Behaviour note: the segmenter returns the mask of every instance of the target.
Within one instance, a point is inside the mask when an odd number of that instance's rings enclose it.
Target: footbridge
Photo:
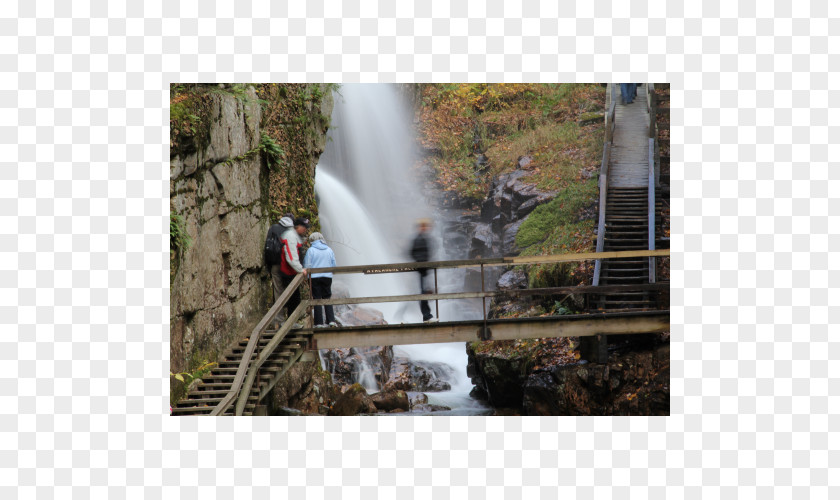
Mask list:
[[[261,402],[289,369],[303,357],[317,355],[316,350],[328,348],[562,337],[577,337],[664,332],[671,330],[667,300],[650,302],[646,307],[623,311],[598,309],[595,305],[604,293],[644,292],[654,297],[667,296],[669,283],[651,283],[521,289],[488,291],[484,282],[485,269],[494,266],[521,266],[578,261],[643,258],[652,260],[669,256],[669,249],[662,249],[525,257],[513,257],[416,263],[417,262],[313,269],[314,273],[320,272],[374,274],[415,272],[420,269],[430,269],[435,278],[434,293],[412,295],[337,298],[314,300],[310,297],[302,302],[280,326],[274,320],[294,292],[307,282],[301,274],[294,279],[250,334],[228,350],[216,367],[196,385],[173,410],[173,415],[255,415],[265,408]],[[440,300],[469,300],[482,301],[482,318],[477,320],[321,328],[311,328],[312,307],[325,305],[368,304],[425,300],[434,301],[436,309]],[[588,304],[587,314],[500,319],[488,317],[488,300],[540,295],[561,298],[577,295]],[[437,269],[480,268],[482,290],[473,292],[437,293]],[[302,322],[305,328],[294,328],[295,322]]]

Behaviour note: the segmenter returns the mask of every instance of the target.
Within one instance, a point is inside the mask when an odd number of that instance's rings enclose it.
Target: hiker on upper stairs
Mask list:
[[[636,91],[637,83],[620,83],[620,87],[623,103],[624,104],[632,104],[636,96]]]

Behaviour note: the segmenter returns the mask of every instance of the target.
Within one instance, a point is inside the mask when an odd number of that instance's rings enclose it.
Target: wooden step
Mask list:
[[[198,407],[199,405],[210,404],[216,405],[225,399],[223,397],[219,397],[217,398],[212,398],[190,399],[184,400],[178,403],[176,407],[181,408]],[[248,398],[249,401],[253,400],[255,403],[258,399],[258,395],[253,395]]]

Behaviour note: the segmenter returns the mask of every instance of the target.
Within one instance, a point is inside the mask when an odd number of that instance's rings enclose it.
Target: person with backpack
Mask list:
[[[311,245],[305,256],[304,265],[306,269],[330,267],[336,267],[336,261],[334,252],[327,244],[321,232],[315,232],[308,237]],[[332,272],[326,273],[315,273],[311,275],[312,289],[312,295],[314,299],[331,299]],[[335,320],[334,309],[332,305],[316,306],[314,310],[314,327],[326,327],[325,320],[331,328],[338,326]],[[325,311],[322,313],[322,306]]]
[[[299,253],[303,243],[302,237],[309,227],[309,220],[302,218],[293,219],[287,214],[276,223],[270,227],[266,240],[264,256],[266,264],[271,272],[275,301],[279,298],[283,291],[291,282],[297,274],[302,273],[306,276],[307,270],[301,265]],[[286,304],[287,316],[295,310],[300,303],[300,290],[296,289]]]
[[[428,219],[421,219],[418,223],[418,233],[413,242],[411,252],[411,257],[417,262],[425,262],[429,261],[431,255],[429,242],[426,234],[431,228],[431,221]],[[421,300],[420,305],[423,322],[438,322],[431,313],[430,307],[427,300]],[[428,273],[428,269],[418,269],[420,276],[421,294],[432,293],[425,287],[425,279]]]

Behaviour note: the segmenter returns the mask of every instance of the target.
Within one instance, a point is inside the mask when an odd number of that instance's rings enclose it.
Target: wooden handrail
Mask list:
[[[242,415],[257,373],[264,362],[272,355],[274,350],[280,343],[294,324],[307,310],[309,305],[309,301],[303,300],[298,306],[289,316],[280,329],[275,334],[266,346],[263,348],[258,356],[250,366],[248,372],[247,377],[240,392],[236,407],[235,413],[237,416]],[[302,274],[298,274],[295,279],[300,278],[302,283]],[[286,288],[291,288],[291,284]]]
[[[370,303],[406,302],[422,300],[445,300],[464,299],[529,295],[548,295],[596,293],[609,293],[627,291],[643,291],[669,289],[670,283],[657,283],[653,284],[584,286],[566,287],[538,288],[507,290],[501,290],[485,292],[469,292],[383,296],[323,299],[311,300],[309,304],[313,306],[334,305],[344,305]]]
[[[310,274],[324,273],[347,274],[357,273],[374,274],[380,274],[396,272],[410,272],[422,269],[438,268],[437,269],[474,267],[485,266],[502,266],[580,261],[599,259],[613,259],[656,256],[670,256],[670,249],[661,249],[659,250],[635,250],[608,252],[575,253],[539,256],[521,256],[497,258],[483,258],[467,260],[438,261],[430,262],[409,262],[385,264],[316,268],[309,269]]]
[[[265,315],[252,331],[250,338],[237,370],[235,377],[230,390],[223,400],[219,402],[213,410],[210,415],[214,416],[223,414],[232,403],[236,396],[245,378],[250,360],[258,343],[259,338],[266,329],[272,320],[286,303],[303,281],[303,274],[298,274],[285,289]]]

